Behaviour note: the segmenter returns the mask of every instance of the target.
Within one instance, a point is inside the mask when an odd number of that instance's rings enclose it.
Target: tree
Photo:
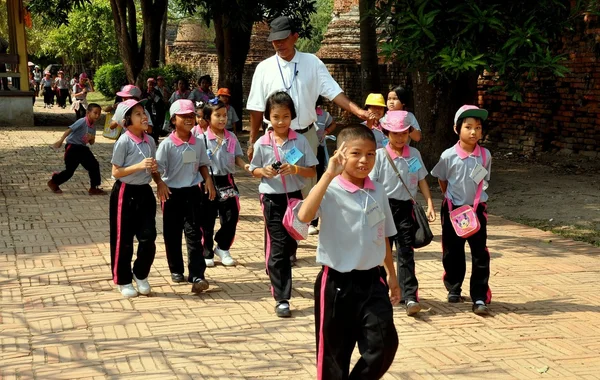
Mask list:
[[[311,38],[300,38],[296,45],[299,51],[312,53],[316,53],[319,49],[330,22],[331,22],[333,9],[333,0],[316,0],[316,11],[310,18],[310,24],[314,27]]]
[[[381,91],[380,85],[379,66],[376,23],[373,10],[375,10],[376,0],[359,0],[360,31],[361,70],[361,76],[362,98],[366,98],[367,93],[377,92]]]
[[[139,75],[141,71],[159,66],[161,25],[163,24],[163,17],[167,9],[167,0],[109,0],[113,17],[114,27],[119,50],[119,54],[123,62],[129,83],[141,85]],[[28,8],[33,14],[42,14],[45,20],[51,23],[59,24],[67,24],[69,20],[69,14],[76,9],[85,9],[92,4],[91,0],[30,0]],[[141,40],[138,31],[138,23],[141,23]],[[138,19],[137,7],[139,4],[141,20]]]
[[[443,150],[456,140],[452,127],[454,113],[463,103],[474,104],[477,100],[477,78],[485,70],[496,74],[499,89],[506,91],[517,101],[521,100],[521,89],[525,82],[541,76],[563,76],[567,69],[562,65],[564,57],[555,53],[560,35],[570,27],[579,6],[571,7],[571,2],[566,0],[549,0],[527,1],[504,0],[411,0],[389,1],[379,1],[376,11],[380,26],[384,27],[382,49],[388,59],[398,62],[406,68],[412,87],[414,111],[425,134],[421,144],[427,166],[435,162]]]
[[[190,14],[197,12],[201,14],[207,25],[212,21],[216,33],[215,42],[218,57],[219,87],[226,87],[232,90],[232,106],[240,111],[243,107],[242,100],[242,84],[243,72],[250,45],[250,39],[253,26],[256,22],[270,20],[280,15],[288,15],[296,21],[302,37],[311,36],[312,28],[309,21],[311,14],[315,12],[314,0],[242,0],[236,1],[234,7],[230,2],[218,0],[177,0],[182,10]]]

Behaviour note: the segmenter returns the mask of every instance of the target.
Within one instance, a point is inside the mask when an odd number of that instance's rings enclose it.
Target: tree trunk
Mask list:
[[[229,14],[223,14],[215,14],[213,19],[216,36],[215,43],[218,54],[218,68],[219,76],[218,87],[226,87],[230,89],[232,95],[230,103],[240,118],[241,119],[243,107],[243,74],[247,55],[249,51],[251,34],[253,25],[240,25],[229,21]]]
[[[144,70],[155,67],[159,65],[161,27],[167,7],[167,0],[142,0],[140,1],[143,24],[143,39],[144,43],[143,58],[144,56],[142,70]]]
[[[166,63],[166,45],[167,41],[166,40],[167,25],[168,13],[168,0],[166,1],[167,7],[166,5],[166,10],[163,15],[160,32],[160,42],[159,63],[159,67],[163,67]]]
[[[371,13],[375,8],[375,0],[359,0],[360,29],[360,40],[361,62],[361,84],[363,99],[370,93],[374,92],[376,93],[381,92],[381,83],[379,74],[378,59],[378,53],[377,36],[375,20]]]
[[[412,74],[412,89],[414,109],[414,113],[422,130],[423,138],[419,143],[411,143],[421,152],[426,168],[430,171],[439,159],[440,155],[443,151],[456,143],[458,138],[453,129],[455,112],[464,104],[477,104],[477,73],[467,74],[448,84],[435,84],[427,82],[427,73],[417,72]]]

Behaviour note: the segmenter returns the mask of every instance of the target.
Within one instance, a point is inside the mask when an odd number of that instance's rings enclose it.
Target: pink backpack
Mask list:
[[[484,181],[483,178],[478,186],[474,201],[473,207],[465,205],[453,210],[451,201],[448,199],[449,214],[451,223],[457,235],[462,238],[466,239],[478,232],[481,227],[477,215],[477,208],[479,203]],[[485,167],[486,163],[486,156],[484,148],[480,148],[481,150],[483,166]]]
[[[281,180],[282,180],[288,204],[282,222],[283,225],[291,237],[295,240],[306,240],[308,236],[309,223],[302,223],[298,218],[295,212],[295,208],[300,204],[301,200],[297,199],[291,199],[287,196],[287,192],[285,176],[281,175]],[[269,133],[272,144],[276,160],[280,162],[280,156],[271,131]]]

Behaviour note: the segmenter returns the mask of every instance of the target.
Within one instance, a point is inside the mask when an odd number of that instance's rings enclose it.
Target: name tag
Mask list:
[[[284,158],[284,160],[288,163],[293,165],[297,163],[303,156],[303,154],[298,148],[294,147],[289,151],[287,152]]]
[[[413,157],[408,161],[409,171],[411,173],[416,173],[422,167],[421,163],[419,159],[415,157]]]
[[[374,227],[385,219],[385,215],[384,214],[377,203],[378,202],[373,202],[373,203],[368,206],[367,205],[366,215],[368,224],[370,227]]]
[[[184,164],[196,162],[196,152],[193,150],[185,150],[183,153],[183,162]]]
[[[470,175],[470,178],[477,184],[478,184],[485,178],[488,173],[488,172],[483,166],[478,163],[473,169]]]
[[[387,145],[389,141],[389,139],[388,138],[384,138],[381,143],[382,145],[382,147],[388,146]]]

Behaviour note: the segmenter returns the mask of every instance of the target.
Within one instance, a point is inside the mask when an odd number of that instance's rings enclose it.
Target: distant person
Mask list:
[[[43,77],[43,73],[38,65],[34,65],[33,75],[35,83],[35,96],[37,97],[39,96],[40,88],[41,81]]]
[[[76,117],[79,119],[85,116],[88,103],[87,102],[87,94],[94,91],[93,85],[89,81],[88,77],[86,73],[81,73],[79,76],[79,80],[73,87],[73,95],[75,98],[75,102],[73,102],[72,107],[76,114]]]
[[[190,95],[189,99],[195,102],[201,102],[206,103],[215,97],[214,93],[211,91],[212,81],[211,77],[208,75],[203,75],[198,80],[198,87],[193,90]]]
[[[58,106],[64,109],[66,108],[66,101],[69,94],[69,85],[68,81],[64,76],[64,72],[59,69],[57,78],[55,78],[55,85],[58,90],[58,94],[57,99]]]
[[[226,129],[232,132],[237,133],[236,128],[237,123],[240,121],[238,116],[234,108],[230,104],[230,99],[231,95],[228,88],[220,88],[217,93],[217,96],[220,101],[225,104],[227,112],[227,122]]]
[[[156,87],[161,93],[163,100],[166,101],[171,98],[171,94],[170,90],[166,84],[164,77],[160,76],[157,76],[156,81],[157,82]]]
[[[44,108],[52,108],[54,101],[54,82],[51,77],[51,73],[47,70],[44,74],[44,77],[40,83],[43,89],[44,103]]]
[[[8,49],[9,45],[8,41],[2,37],[0,37],[0,54],[7,54]],[[0,81],[0,89],[5,90],[10,90],[8,84],[8,78],[6,77],[2,77]],[[0,65],[0,74],[7,73],[6,64],[3,63],[1,64]]]
[[[145,108],[151,118],[152,126],[150,134],[158,145],[158,137],[162,135],[162,129],[165,119],[166,107],[164,99],[160,90],[156,87],[157,81],[152,78],[147,78],[147,89],[141,94],[141,99],[147,99],[145,106]]]
[[[183,99],[187,99],[187,100],[191,99],[191,98],[188,81],[184,78],[182,78],[177,81],[177,87],[176,91],[172,93],[171,97],[169,99],[169,103],[172,104],[177,100]]]

